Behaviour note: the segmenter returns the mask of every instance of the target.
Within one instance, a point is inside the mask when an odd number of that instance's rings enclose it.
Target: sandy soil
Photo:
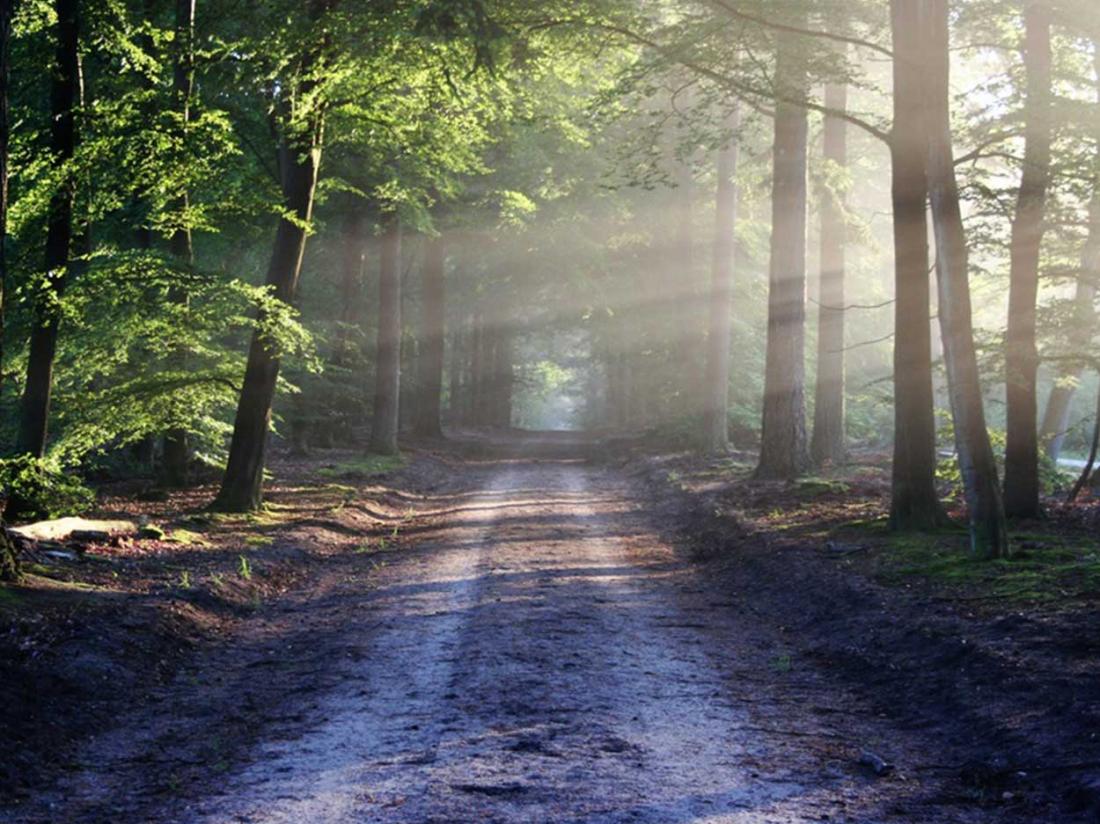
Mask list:
[[[900,728],[827,673],[795,657],[782,629],[758,619],[751,593],[733,591],[667,544],[644,487],[618,469],[586,463],[567,440],[541,438],[464,465],[449,488],[422,497],[401,533],[405,546],[358,553],[326,572],[316,587],[292,596],[253,621],[247,638],[209,651],[157,695],[86,746],[73,773],[3,821],[304,822],[807,822],[997,822],[1017,820],[1004,807],[948,802],[932,765],[943,761],[936,744],[911,725]],[[859,762],[864,751],[879,753],[897,766],[881,777]]]

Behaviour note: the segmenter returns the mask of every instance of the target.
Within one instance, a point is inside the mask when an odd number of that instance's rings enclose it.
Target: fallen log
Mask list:
[[[36,543],[43,541],[63,542],[69,540],[88,543],[110,540],[117,537],[128,537],[136,535],[140,528],[137,523],[127,520],[93,520],[77,517],[68,517],[6,528],[17,540]]]

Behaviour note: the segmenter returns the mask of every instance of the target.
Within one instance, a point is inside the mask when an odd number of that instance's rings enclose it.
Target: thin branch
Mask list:
[[[723,0],[709,0],[710,4],[716,6],[735,18],[771,29],[795,34],[803,36],[820,38],[848,44],[872,50],[892,59],[893,51],[879,44],[862,39],[826,31],[804,28],[780,23],[763,18],[738,10]]]
[[[808,301],[828,310],[842,312],[855,309],[866,310],[873,310],[887,307],[896,303],[896,298],[876,304],[852,304],[842,307],[831,306],[820,302],[811,297]]]
[[[894,333],[892,332],[880,338],[859,342],[839,349],[831,350],[826,350],[831,354],[836,354],[852,350],[858,348],[885,342],[894,338]]]
[[[890,133],[859,118],[846,111],[834,109],[801,97],[786,95],[776,90],[770,95],[748,86],[721,73],[676,54],[672,50],[648,37],[616,25],[605,23],[591,23],[575,21],[559,21],[562,25],[579,22],[594,28],[623,37],[635,43],[652,49],[667,58],[735,92],[740,99],[755,109],[759,107],[752,98],[770,98],[841,119],[853,125],[888,145],[893,141]]]

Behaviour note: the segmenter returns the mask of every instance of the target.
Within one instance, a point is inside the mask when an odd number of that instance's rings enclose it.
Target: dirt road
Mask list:
[[[184,680],[165,691],[159,713],[144,709],[92,745],[74,776],[21,820],[224,822],[601,822],[1006,821],[1004,814],[935,803],[936,786],[918,767],[937,760],[916,732],[894,730],[812,667],[791,656],[781,632],[755,621],[749,598],[701,578],[697,568],[660,540],[646,501],[620,472],[544,452],[540,458],[491,460],[469,469],[468,490],[424,499],[406,530],[417,534],[414,550],[366,552],[320,590],[269,616],[248,644],[219,652],[203,671],[220,673],[214,682]],[[255,739],[243,755],[220,757],[218,714],[245,716]],[[880,778],[858,763],[863,750],[880,751],[900,766]]]

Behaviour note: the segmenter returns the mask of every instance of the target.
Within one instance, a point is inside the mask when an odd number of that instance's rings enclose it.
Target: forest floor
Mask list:
[[[754,484],[739,463],[625,450],[567,435],[470,436],[409,449],[403,464],[363,460],[348,452],[275,462],[267,512],[249,518],[205,514],[212,487],[144,502],[137,488],[119,488],[102,501],[105,514],[147,515],[167,528],[165,539],[93,548],[78,558],[39,558],[26,585],[0,589],[0,821],[315,822],[603,821],[670,822],[1063,822],[1100,820],[1100,575],[1090,506],[1026,529],[1015,561],[981,566],[968,560],[957,533],[898,540],[882,528],[885,488],[878,461],[793,485]]]

